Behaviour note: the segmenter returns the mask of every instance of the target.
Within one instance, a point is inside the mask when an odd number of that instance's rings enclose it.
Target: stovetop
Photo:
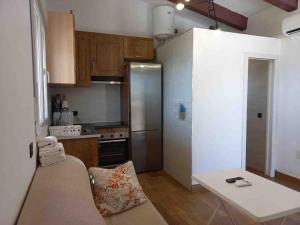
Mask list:
[[[120,122],[98,122],[94,123],[83,123],[79,125],[82,125],[82,135],[89,135],[98,134],[97,130],[95,129],[106,128],[120,128],[125,127],[127,126]]]
[[[84,127],[94,127],[95,129],[104,128],[113,128],[126,127],[126,125],[125,125],[121,122],[96,122],[94,123],[83,123],[79,125],[82,125]]]

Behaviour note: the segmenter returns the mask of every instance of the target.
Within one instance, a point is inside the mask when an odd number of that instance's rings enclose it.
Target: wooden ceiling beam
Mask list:
[[[215,9],[216,15],[211,17],[214,19],[218,21],[242,31],[247,29],[247,26],[248,18],[245,16],[235,12],[218,4],[215,3]],[[187,3],[183,0],[167,0],[176,4],[180,2],[184,3],[186,8],[205,16],[208,16],[208,2],[204,2],[203,0],[192,0],[188,3]]]
[[[264,0],[267,2],[288,12],[290,12],[298,9],[298,0]]]

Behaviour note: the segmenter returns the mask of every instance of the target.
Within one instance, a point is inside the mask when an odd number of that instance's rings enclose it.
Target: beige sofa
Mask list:
[[[104,218],[99,213],[94,203],[93,199],[87,171],[85,167],[81,161],[71,156],[67,156],[67,160],[48,167],[38,167],[26,200],[17,225],[106,225],[168,225],[149,200],[145,203],[132,209],[119,214]]]

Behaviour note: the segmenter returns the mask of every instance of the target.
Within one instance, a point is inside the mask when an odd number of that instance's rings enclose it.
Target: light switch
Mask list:
[[[257,118],[262,118],[263,116],[263,114],[261,113],[257,113]]]

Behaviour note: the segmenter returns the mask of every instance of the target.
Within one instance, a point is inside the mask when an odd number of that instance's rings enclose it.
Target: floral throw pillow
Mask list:
[[[134,207],[145,202],[146,201],[146,197],[138,181],[134,168],[133,163],[130,161],[113,169],[91,168],[89,170],[90,175],[94,177],[93,192],[95,203],[100,212],[104,216],[108,216],[114,214],[119,213]]]

